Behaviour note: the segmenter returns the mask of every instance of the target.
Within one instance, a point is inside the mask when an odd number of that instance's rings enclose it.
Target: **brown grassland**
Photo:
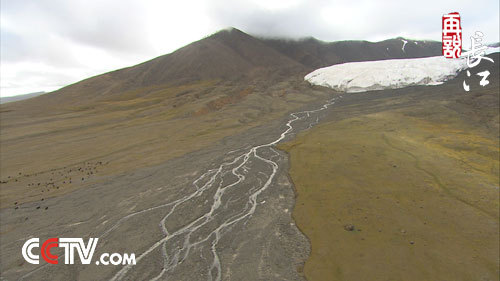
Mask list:
[[[166,86],[127,92],[115,98],[93,103],[91,107],[78,107],[78,102],[69,110],[60,110],[54,107],[50,115],[46,110],[41,114],[36,113],[36,105],[17,103],[3,105],[1,115],[2,132],[0,136],[1,151],[0,162],[2,186],[0,201],[2,207],[12,206],[16,203],[30,202],[61,195],[98,181],[105,176],[126,173],[138,168],[152,166],[210,145],[226,137],[281,117],[287,112],[314,100],[326,98],[325,91],[304,91],[304,84],[292,79],[269,87],[265,84],[254,83],[235,86],[231,83],[217,80],[202,81],[180,86]]]

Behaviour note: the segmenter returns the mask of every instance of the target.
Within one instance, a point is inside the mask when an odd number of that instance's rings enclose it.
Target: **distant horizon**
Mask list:
[[[49,93],[44,91],[38,91],[40,92],[35,92],[24,94],[16,95],[12,96],[0,97],[0,104],[10,103],[11,102],[18,101],[31,98],[34,97],[45,94]]]

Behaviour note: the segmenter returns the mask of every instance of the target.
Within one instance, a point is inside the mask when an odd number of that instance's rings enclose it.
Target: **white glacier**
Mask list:
[[[354,92],[400,88],[415,85],[436,85],[441,84],[445,81],[454,78],[459,72],[467,67],[465,59],[448,59],[441,56],[434,57],[407,59],[396,59],[376,61],[355,62],[340,64],[318,69],[306,75],[304,79],[312,84],[329,87],[337,91]]]

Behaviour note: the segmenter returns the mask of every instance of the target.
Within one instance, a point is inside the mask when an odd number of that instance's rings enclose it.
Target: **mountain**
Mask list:
[[[253,37],[237,29],[233,28],[221,31],[179,49],[169,54],[164,55],[138,65],[114,71],[83,80],[32,101],[31,106],[43,104],[47,106],[69,104],[91,104],[97,101],[116,99],[123,99],[127,92],[138,91],[131,96],[137,97],[150,93],[152,88],[156,89],[191,83],[197,81],[204,81],[218,79],[225,81],[241,81],[237,83],[249,83],[249,81],[264,80],[271,84],[287,79],[291,76],[301,77],[316,68],[345,62],[399,58],[408,58],[441,55],[441,45],[437,42],[407,40],[400,38],[374,43],[363,41],[347,41],[327,43],[312,38],[299,40],[266,39]],[[404,41],[409,41],[403,50]]]
[[[236,29],[219,32],[206,38],[188,45],[171,54],[165,55],[139,65],[116,72],[112,75],[114,79],[131,81],[127,87],[140,87],[170,83],[181,84],[189,81],[219,78],[232,80],[242,78],[251,78],[256,76],[271,75],[275,72],[280,75],[289,75],[305,69],[302,65],[270,48],[259,40]]]
[[[304,66],[271,48],[258,39],[244,33],[236,29],[232,29],[219,32],[181,48],[170,54],[164,55],[138,65],[114,71],[93,77],[63,88],[44,98],[60,104],[68,101],[73,102],[83,97],[89,102],[93,102],[121,95],[125,92],[141,88],[145,89],[149,87],[180,85],[196,81],[216,79],[231,80],[247,80],[259,77],[265,77],[270,78],[278,76],[286,76],[307,71]],[[145,90],[142,94],[149,92]]]

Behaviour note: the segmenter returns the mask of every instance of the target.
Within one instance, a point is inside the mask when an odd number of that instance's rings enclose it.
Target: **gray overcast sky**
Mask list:
[[[499,0],[487,0],[403,1],[399,0],[375,1],[358,0],[338,1],[312,0],[245,0],[241,1],[213,0],[200,1],[196,0],[144,0],[1,0],[0,16],[1,54],[0,74],[1,96],[9,96],[39,91],[50,91],[94,75],[135,64],[172,51],[226,27],[232,26],[254,35],[296,38],[312,36],[325,41],[360,39],[375,41],[401,36],[411,38],[441,40],[441,15],[455,11],[461,13],[465,49],[470,45],[469,37],[476,30],[483,31],[486,42],[499,42]]]

